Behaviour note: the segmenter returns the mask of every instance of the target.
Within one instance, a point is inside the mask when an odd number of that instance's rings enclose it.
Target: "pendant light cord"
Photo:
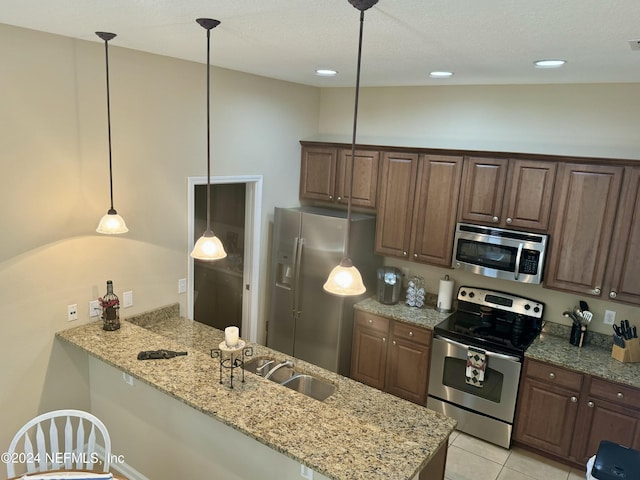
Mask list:
[[[109,171],[110,193],[110,213],[114,210],[113,201],[113,191],[112,168],[111,124],[110,103],[110,92],[109,71],[108,48],[108,39],[104,38],[105,48],[106,77],[107,118],[108,122],[108,140],[109,162]]]
[[[211,200],[210,185],[210,151],[211,147],[210,130],[210,37],[211,29],[207,27],[207,225],[206,230],[207,232],[211,231],[210,220],[211,220],[210,205]]]
[[[356,78],[353,127],[351,153],[350,175],[349,186],[349,194],[347,206],[347,225],[345,231],[346,235],[345,248],[345,257],[350,259],[350,236],[351,220],[352,198],[354,175],[356,135],[357,129],[357,124],[359,97],[360,75],[363,37],[364,15],[364,9],[360,13],[360,25],[358,51]]]

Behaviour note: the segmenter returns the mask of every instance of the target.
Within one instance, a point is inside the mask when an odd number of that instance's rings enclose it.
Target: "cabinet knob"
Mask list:
[[[368,323],[371,324],[373,323],[372,319],[368,319]]]
[[[513,222],[512,218],[508,217],[506,220],[507,225],[508,224],[511,224]]]
[[[622,392],[618,392],[616,396],[618,399],[622,399],[624,398],[624,394]]]
[[[617,292],[616,292],[612,290],[609,294],[609,297],[613,299],[615,299],[617,296]]]
[[[593,401],[589,401],[587,404],[589,408],[593,408],[595,405]]]
[[[418,258],[418,254],[416,252],[415,254],[414,252],[413,257],[417,259]]]
[[[331,195],[329,195],[329,199],[332,200],[333,200],[333,196]]]
[[[386,337],[382,337],[382,342],[386,342]]]
[[[593,291],[594,294],[599,295],[601,292],[601,288],[599,287],[595,287]]]
[[[555,379],[556,377],[555,373],[551,372],[549,374],[549,378],[551,379]]]
[[[411,337],[415,334],[411,331],[409,333],[410,338]]]
[[[395,340],[391,342],[393,343],[391,344],[396,345],[396,341]]]
[[[407,256],[407,252],[405,251],[403,251],[403,256]]]
[[[341,195],[340,197],[339,195],[337,198],[338,201],[341,201],[342,199]]]
[[[498,216],[494,216],[493,215],[492,220],[494,223],[498,223],[499,222],[499,218]]]
[[[576,396],[572,396],[570,399],[571,402],[573,403],[577,403],[578,399]]]

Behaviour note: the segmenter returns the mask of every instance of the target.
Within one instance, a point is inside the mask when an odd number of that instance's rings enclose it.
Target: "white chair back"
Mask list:
[[[79,469],[94,470],[99,459],[102,459],[102,472],[108,472],[110,467],[111,443],[108,432],[104,424],[95,416],[85,411],[68,409],[49,412],[38,416],[27,423],[17,432],[10,444],[8,451],[9,459],[21,460],[16,464],[26,464],[27,473],[41,472],[62,469]],[[7,465],[7,473],[9,478],[16,476],[15,469],[16,463],[9,461]],[[101,439],[104,450],[104,455],[99,455],[97,448]],[[62,441],[63,449],[58,446]],[[34,442],[37,447],[34,451]]]

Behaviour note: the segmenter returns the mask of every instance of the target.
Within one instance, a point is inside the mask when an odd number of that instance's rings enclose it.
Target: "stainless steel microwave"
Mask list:
[[[458,223],[456,228],[452,267],[489,277],[535,284],[541,284],[543,277],[543,270],[548,239],[548,235],[496,228],[462,223]]]

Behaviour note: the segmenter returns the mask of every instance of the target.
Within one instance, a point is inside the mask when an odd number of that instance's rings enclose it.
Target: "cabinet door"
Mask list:
[[[564,164],[559,166],[554,199],[554,207],[551,236],[551,244],[545,278],[545,287],[578,293],[599,296],[602,290],[607,258],[611,244],[613,226],[618,207],[623,171],[623,167],[599,165]]]
[[[384,389],[387,357],[387,341],[389,334],[389,319],[357,310],[355,311],[351,368],[351,377],[356,380],[378,389]]]
[[[305,199],[328,201],[333,201],[335,188],[335,179],[337,160],[337,148],[330,148],[303,146],[301,156],[300,198]]]
[[[556,174],[556,163],[530,160],[510,160],[501,225],[506,227],[527,230],[540,230],[546,232],[548,228]]]
[[[354,164],[353,163],[354,177],[352,188],[352,205],[375,208],[377,197],[378,170],[380,153],[377,151],[356,150]],[[348,204],[349,183],[351,178],[351,150],[344,149],[340,149],[338,159],[336,179],[336,196],[335,200],[341,203]]]
[[[407,259],[410,245],[411,226],[418,159],[418,154],[386,153],[383,156],[379,187],[379,205],[376,224],[376,253],[383,255],[395,256]]]
[[[464,163],[461,198],[460,196],[459,220],[464,222],[496,225],[500,223],[507,172],[508,159],[497,159],[469,157]]]
[[[418,181],[416,186],[411,243],[410,250],[414,261],[449,267],[451,262],[457,210],[462,172],[463,157],[448,156],[424,155],[420,158],[418,170]]]
[[[627,168],[625,172],[625,179],[620,206],[620,213],[617,219],[614,236],[614,243],[609,259],[605,294],[611,299],[640,305],[640,256],[638,252],[640,248],[640,168]]]
[[[585,463],[591,456],[595,455],[602,440],[608,440],[630,448],[637,448],[637,443],[640,436],[640,411],[623,407],[617,404],[594,398],[589,398],[587,404],[584,417],[581,416],[581,422],[586,428],[586,432],[581,435],[585,440],[582,447],[575,452],[575,456],[580,463]],[[581,438],[576,438],[577,442]]]
[[[565,457],[569,457],[578,408],[579,394],[575,391],[568,389],[556,384],[549,384],[526,376],[522,382],[519,395],[519,403],[514,436],[516,440],[543,451]]]
[[[427,330],[394,321],[392,339],[389,348],[388,360],[386,372],[386,391],[397,396],[422,405],[426,404],[430,353],[431,332]]]

